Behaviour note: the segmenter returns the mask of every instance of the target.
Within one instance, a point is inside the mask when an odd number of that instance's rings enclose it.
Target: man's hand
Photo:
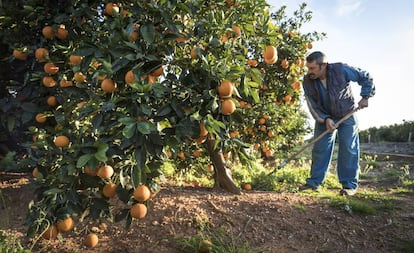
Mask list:
[[[336,125],[334,121],[330,118],[329,118],[325,120],[326,127],[327,129],[332,132],[336,129]]]
[[[358,107],[361,109],[368,107],[368,98],[362,98],[358,103]]]

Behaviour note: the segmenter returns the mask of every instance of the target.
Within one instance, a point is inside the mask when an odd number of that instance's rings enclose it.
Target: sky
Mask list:
[[[380,1],[376,0],[270,0],[266,1],[276,10],[283,5],[287,6],[287,17],[293,16],[293,11],[299,9],[299,4],[307,2],[306,10],[312,12],[312,20],[303,26],[302,32],[310,32],[314,31],[328,33],[322,41],[314,42],[312,51],[321,51],[326,54],[329,62],[342,62],[354,67],[360,68],[369,72],[373,78],[376,89],[376,95],[369,99],[369,107],[357,112],[360,130],[364,130],[373,127],[389,126],[395,124],[401,124],[405,121],[414,121],[414,78],[410,75],[414,73],[413,65],[414,57],[414,1],[409,0]],[[360,85],[352,83],[353,92],[357,101],[359,101]],[[306,104],[303,109],[307,110]],[[314,121],[310,120],[312,126]]]

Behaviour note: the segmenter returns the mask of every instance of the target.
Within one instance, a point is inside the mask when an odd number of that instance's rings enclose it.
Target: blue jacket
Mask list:
[[[310,79],[308,75],[305,76],[303,82],[303,88],[310,112],[316,121],[320,123],[324,122],[327,117],[336,120],[341,118],[354,109],[355,103],[351,88],[350,81],[357,82],[361,87],[360,96],[371,96],[375,95],[375,87],[372,79],[368,72],[347,65],[342,63],[327,64],[327,74],[326,83],[327,89],[324,88],[320,79]]]

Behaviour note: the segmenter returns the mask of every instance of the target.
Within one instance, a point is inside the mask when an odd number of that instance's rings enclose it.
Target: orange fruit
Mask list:
[[[180,43],[180,42],[182,43],[187,41],[187,33],[183,32],[180,34],[181,35],[177,37],[176,42]]]
[[[233,85],[230,81],[226,80],[223,80],[217,90],[220,98],[227,98],[232,96],[233,90],[234,89]]]
[[[141,79],[150,84],[152,84],[156,82],[156,77],[151,75],[143,75],[142,74]]]
[[[109,165],[105,165],[101,167],[100,167],[97,172],[97,176],[98,176],[103,179],[109,179],[114,173],[114,172],[113,168]]]
[[[53,39],[55,35],[53,29],[53,27],[51,26],[46,26],[42,29],[42,33],[45,38],[49,39]]]
[[[235,103],[230,99],[222,101],[221,106],[221,113],[224,115],[231,115],[236,109]]]
[[[89,247],[87,248],[92,248],[96,246],[97,246],[99,240],[98,236],[94,233],[89,233],[85,238],[84,242],[85,246]]]
[[[203,253],[207,253],[212,252],[213,248],[213,245],[211,241],[207,239],[202,239],[204,240],[200,241],[198,249],[198,252]]]
[[[239,134],[239,132],[237,131],[231,131],[229,134],[230,137],[233,138],[237,137]]]
[[[185,160],[186,156],[185,158],[185,153],[182,151],[180,151],[177,155],[181,160]]]
[[[57,82],[52,78],[54,77],[46,76],[44,78],[43,76],[42,82],[44,86],[51,88],[51,87],[55,87],[57,84]]]
[[[270,137],[270,138],[274,136],[274,132],[270,130],[270,131],[267,132],[268,137]]]
[[[264,118],[260,118],[259,120],[259,124],[263,124],[262,125],[266,123],[266,119]]]
[[[194,150],[192,154],[193,157],[198,158],[201,156],[201,152],[198,148],[197,150]]]
[[[200,122],[199,127],[200,125],[200,136],[205,137],[203,136],[207,136],[208,132],[206,128],[205,127],[204,122]]]
[[[139,33],[136,31],[132,31],[128,38],[128,41],[133,42],[137,40],[139,36]]]
[[[130,214],[133,218],[140,219],[144,218],[145,217],[147,213],[147,209],[146,205],[145,205],[141,203],[137,203],[133,205],[130,210]]]
[[[57,237],[59,231],[58,230],[56,226],[54,225],[50,225],[42,235],[43,238],[47,240],[55,240]]]
[[[287,69],[289,67],[289,63],[287,59],[283,59],[281,62],[281,66],[283,69]]]
[[[28,53],[15,49],[13,51],[13,55],[16,59],[23,60],[21,61],[27,60],[28,55],[26,54]]]
[[[266,125],[262,125],[261,124],[260,129],[262,132],[266,131],[267,128]]]
[[[198,57],[198,55],[196,51],[199,47],[196,47],[196,46],[192,48],[190,54],[191,58],[193,59],[197,59]]]
[[[252,67],[256,67],[258,65],[258,61],[254,59],[248,59],[247,62],[248,65]]]
[[[306,48],[308,49],[312,49],[313,47],[312,43],[307,43]]]
[[[245,185],[244,183],[244,189],[247,190],[251,190],[252,188],[251,184],[250,183],[246,183]]]
[[[117,185],[114,183],[110,182],[106,184],[103,188],[103,195],[108,198],[112,198],[116,195],[116,191]]]
[[[160,67],[150,73],[151,76],[158,77],[163,74],[164,69],[163,66],[160,66]]]
[[[101,86],[102,90],[106,92],[107,93],[112,93],[116,90],[117,84],[111,79],[104,79],[101,84]]]
[[[58,147],[65,147],[69,146],[70,142],[69,138],[66,136],[62,135],[55,137],[54,144]]]
[[[57,225],[56,225],[59,232],[67,232],[71,230],[74,226],[74,222],[72,218],[70,217],[66,217],[68,218],[58,221]]]
[[[86,76],[81,72],[76,72],[74,75],[74,80],[79,83],[81,83],[86,81]]]
[[[265,155],[267,158],[271,157],[273,154],[272,150],[268,149],[267,151],[266,149]]]
[[[267,45],[265,51],[263,52],[263,56],[266,63],[269,64],[273,64],[277,62],[278,58],[277,50],[276,47],[269,45]]]
[[[35,178],[37,178],[38,174],[38,168],[36,168],[38,167],[34,168],[32,172],[32,176]]]
[[[56,74],[59,70],[59,66],[58,68],[54,63],[50,62],[49,62],[44,65],[44,70],[47,74],[52,75]]]
[[[143,202],[149,199],[151,193],[149,189],[146,185],[141,184],[134,190],[133,194],[134,198],[138,201]]]
[[[55,96],[49,96],[47,100],[47,104],[52,107],[55,107],[57,104],[57,100]]]
[[[48,60],[49,56],[49,51],[47,49],[43,48],[38,48],[35,52],[35,58],[40,62],[46,62]]]
[[[207,171],[212,172],[214,171],[214,165],[213,164],[209,164],[207,167]]]
[[[292,95],[290,94],[288,94],[284,96],[283,99],[285,102],[285,103],[290,104],[292,99]]]
[[[169,148],[166,152],[166,155],[168,159],[171,159],[172,155],[172,153],[170,149]]]
[[[134,74],[132,70],[128,71],[125,75],[125,83],[129,84],[136,83],[137,81]]]
[[[297,91],[300,90],[301,84],[299,81],[296,81],[292,83],[292,88]]]
[[[116,13],[119,13],[119,9],[118,5],[111,2],[110,2],[106,4],[105,9],[105,14],[110,15],[108,16],[113,16],[115,12]]]
[[[69,60],[70,64],[75,65],[79,65],[81,62],[83,58],[82,56],[74,55],[70,55]]]
[[[62,79],[59,83],[60,87],[64,88],[65,87],[69,87],[73,86],[73,82],[71,81],[65,80],[67,79]]]
[[[59,27],[57,30],[56,35],[57,38],[61,40],[65,40],[67,39],[69,34],[68,30],[63,27]]]
[[[39,113],[37,114],[36,114],[35,118],[36,122],[41,123],[45,123],[47,119],[47,118],[43,113]]]
[[[98,170],[96,169],[92,170],[87,166],[85,167],[84,168],[84,173],[85,173],[90,176],[97,176],[97,174]]]
[[[240,27],[239,27],[236,25],[232,25],[232,29],[234,32],[236,36],[236,38],[240,37],[241,35],[241,31]]]

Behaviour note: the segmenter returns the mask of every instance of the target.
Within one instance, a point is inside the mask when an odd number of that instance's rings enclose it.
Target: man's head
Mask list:
[[[322,79],[322,80],[326,78],[326,72],[327,62],[325,54],[319,51],[315,51],[306,57],[306,66],[308,70],[308,76],[312,79],[318,79],[316,78]]]

